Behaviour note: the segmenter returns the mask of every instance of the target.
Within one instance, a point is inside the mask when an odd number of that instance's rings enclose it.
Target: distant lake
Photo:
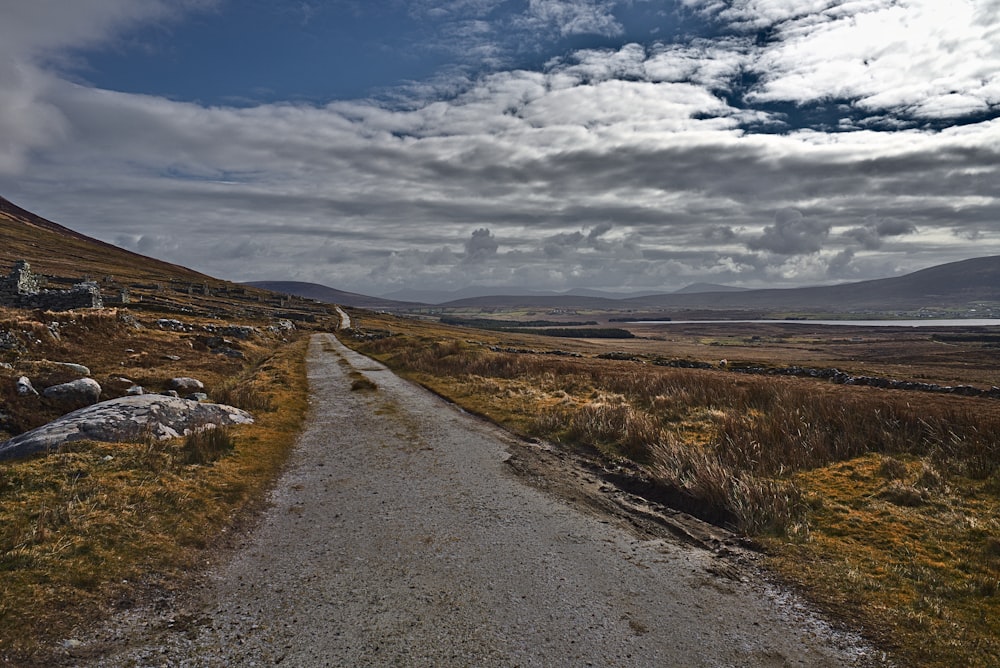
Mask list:
[[[873,327],[971,327],[1000,326],[1000,319],[920,319],[898,320],[815,320],[791,319],[706,320],[632,321],[627,324],[645,324],[664,325],[687,324],[726,324],[737,323],[760,324],[786,324]]]

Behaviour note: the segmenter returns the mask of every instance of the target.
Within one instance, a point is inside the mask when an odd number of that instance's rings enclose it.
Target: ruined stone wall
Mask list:
[[[14,305],[25,308],[60,311],[82,308],[103,308],[103,302],[100,291],[96,283],[90,282],[85,282],[76,285],[70,290],[43,290],[34,294],[23,294],[17,295]]]
[[[40,289],[45,278],[33,274],[28,263],[23,260],[17,262],[9,275],[5,277],[0,277],[0,305],[36,309],[59,311],[81,308],[103,308],[103,303],[100,290],[96,282],[88,281],[76,284],[70,290],[52,290]]]

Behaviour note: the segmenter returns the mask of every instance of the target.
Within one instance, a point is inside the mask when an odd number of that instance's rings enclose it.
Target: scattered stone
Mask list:
[[[608,352],[599,354],[595,358],[620,361],[639,361],[639,358],[633,354],[621,351],[610,351]]]
[[[83,376],[91,376],[91,370],[87,367],[80,364],[64,362],[51,362],[51,364],[68,369]]]
[[[179,393],[175,390],[168,390],[164,392],[163,391],[162,396],[166,396],[170,397],[179,398]]]
[[[178,361],[182,358],[180,356],[172,355],[163,355],[162,358],[167,360],[174,361]]]
[[[42,391],[42,396],[63,404],[89,405],[99,402],[102,390],[101,386],[94,380],[90,378],[82,378],[69,382],[49,387]]]
[[[174,438],[213,427],[253,423],[253,418],[250,413],[231,406],[203,403],[153,394],[130,396],[106,401],[74,411],[48,424],[20,435],[0,444],[0,460],[28,457],[47,453],[67,442],[86,440],[109,442],[129,442],[153,436],[159,439]]]
[[[207,401],[209,397],[206,393],[200,392],[196,392],[184,397],[188,400],[201,402]]]
[[[38,393],[33,386],[29,378],[25,376],[21,376],[16,382],[16,391],[19,396],[37,396]]]
[[[0,350],[11,350],[20,351],[24,350],[24,347],[14,332],[8,331],[0,331]]]
[[[144,395],[145,391],[143,387],[138,385],[133,385],[125,391],[127,396],[137,396]]]
[[[161,329],[165,329],[173,331],[189,331],[190,327],[181,321],[174,319],[161,318],[156,321],[156,325]]]
[[[169,382],[169,389],[176,390],[177,392],[186,394],[203,391],[205,386],[200,380],[188,377],[174,377]]]

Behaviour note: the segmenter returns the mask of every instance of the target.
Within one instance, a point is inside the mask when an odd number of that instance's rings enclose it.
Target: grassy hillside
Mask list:
[[[247,285],[279,293],[311,299],[330,304],[372,309],[403,309],[419,307],[423,305],[412,302],[399,301],[368,296],[339,290],[323,285],[314,283],[293,281],[256,281],[245,283]]]
[[[191,376],[203,381],[212,400],[248,409],[257,421],[251,425],[163,442],[139,435],[134,443],[105,444],[76,442],[44,457],[0,463],[0,665],[33,666],[65,661],[63,642],[110,612],[148,601],[173,589],[205,562],[209,550],[260,501],[284,464],[308,405],[303,353],[310,328],[330,328],[337,319],[328,306],[223,281],[105,244],[22,210],[0,198],[0,272],[6,273],[15,260],[27,259],[35,272],[48,277],[50,288],[64,287],[87,276],[98,281],[106,295],[125,286],[132,294],[133,302],[114,308],[61,312],[0,308],[0,361],[9,366],[0,367],[0,439],[48,422],[68,410],[42,397],[19,397],[14,388],[18,376],[29,376],[39,389],[80,376],[57,361],[85,364],[102,387],[102,399],[120,396],[135,382],[150,391],[164,391],[171,377]]]

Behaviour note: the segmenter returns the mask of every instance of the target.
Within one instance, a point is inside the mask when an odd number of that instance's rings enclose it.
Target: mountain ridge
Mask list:
[[[250,281],[243,284],[279,293],[297,296],[326,303],[360,308],[381,309],[396,309],[425,307],[424,303],[396,300],[370,296],[341,290],[317,283],[294,281]]]

